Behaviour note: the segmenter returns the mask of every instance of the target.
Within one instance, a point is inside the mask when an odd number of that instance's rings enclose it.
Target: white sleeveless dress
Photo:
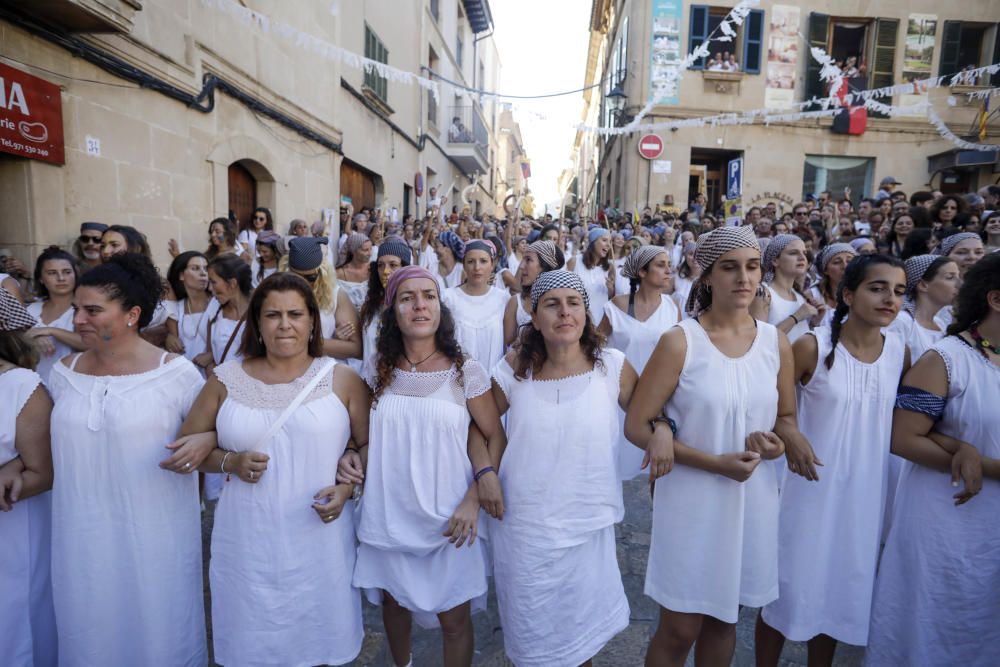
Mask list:
[[[60,316],[49,322],[42,322],[42,307],[45,301],[37,301],[25,306],[28,313],[38,321],[37,327],[59,328],[68,331],[74,331],[73,321],[74,310],[71,306]],[[73,352],[72,348],[50,336],[56,351],[51,355],[40,355],[36,370],[43,382],[47,385],[54,364],[67,355]]]
[[[472,296],[465,293],[460,286],[443,291],[442,300],[451,311],[456,325],[456,338],[463,352],[477,361],[486,369],[492,368],[502,357],[504,353],[503,315],[510,294],[504,289],[490,288],[483,296]]]
[[[604,313],[612,327],[612,332],[608,340],[608,346],[623,352],[637,374],[641,374],[661,336],[679,321],[678,310],[669,295],[662,295],[660,306],[644,321],[640,321],[620,309],[611,300],[605,304]],[[618,409],[619,428],[618,435],[617,468],[620,480],[633,479],[642,472],[640,468],[644,455],[644,451],[635,446],[624,437],[624,412]]]
[[[366,299],[368,291],[368,282],[354,282],[338,279],[338,285],[342,287],[353,305],[359,312]]]
[[[889,325],[888,330],[900,333],[910,350],[912,363],[916,363],[924,352],[945,336],[945,325],[938,330],[931,330],[917,323],[914,317],[908,312],[904,310],[899,312],[894,321]]]
[[[586,289],[590,302],[589,312],[591,320],[596,328],[604,314],[604,307],[610,298],[607,287],[607,272],[599,264],[589,269],[585,266],[582,255],[577,255],[574,272],[580,277]],[[616,269],[612,264],[611,272]]]
[[[46,492],[17,502],[11,511],[0,515],[0,588],[4,602],[0,610],[0,663],[6,667],[55,667],[57,663],[57,642],[50,573],[51,539],[51,492]],[[17,418],[26,403],[42,382],[40,375],[27,369],[15,368],[0,374],[0,391],[6,400],[0,401],[0,466],[19,456],[15,444]]]
[[[842,642],[864,646],[867,642],[871,601],[882,531],[882,516],[886,496],[893,405],[903,368],[906,347],[901,335],[886,332],[882,353],[874,363],[862,363],[852,355],[839,343],[832,369],[827,370],[824,361],[831,348],[829,328],[814,330],[819,348],[815,372],[807,385],[798,387],[798,427],[824,465],[819,470],[819,482],[809,481],[799,475],[788,473],[781,490],[779,521],[779,599],[763,608],[763,620],[793,641],[806,641],[822,633]]]
[[[242,361],[243,357],[239,353],[242,337],[245,332],[245,321],[227,319],[219,310],[219,305],[211,312],[207,311],[209,319],[212,323],[211,346],[215,363],[219,365],[228,361]],[[232,335],[232,343],[226,353],[226,347]]]
[[[956,508],[952,496],[958,490],[950,484],[950,474],[906,461],[900,478],[892,521],[876,581],[866,665],[906,665],[916,667],[951,665],[991,667],[997,664],[996,646],[1000,644],[1000,527],[1000,481],[983,479],[981,492],[969,502]],[[948,374],[947,404],[935,430],[976,447],[984,457],[1000,458],[1000,411],[996,408],[1000,391],[1000,369],[958,337],[948,336],[929,348],[943,358]]]
[[[517,380],[505,359],[494,368],[494,379],[508,398],[508,441],[499,474],[504,493],[505,509],[503,520],[489,522],[498,603],[506,653],[520,667],[565,665],[575,667],[595,656],[608,641],[629,625],[629,611],[616,556],[614,526],[624,515],[621,487],[614,469],[618,435],[616,413],[624,355],[616,349],[604,349],[600,364],[588,373],[554,381]]]
[[[791,316],[805,303],[805,298],[797,292],[794,292],[794,300],[789,301],[768,285],[766,286],[770,294],[770,307],[768,317],[768,323],[776,325]],[[786,334],[790,343],[794,343],[797,339],[810,330],[808,320],[801,320],[793,326],[791,330]]]
[[[356,555],[353,502],[348,501],[338,519],[325,525],[312,508],[314,493],[335,483],[336,467],[351,434],[347,409],[333,390],[333,358],[316,359],[303,375],[289,384],[271,385],[252,378],[243,370],[241,362],[227,362],[215,370],[228,392],[215,421],[220,447],[234,451],[258,450],[269,455],[268,469],[256,485],[233,478],[227,483],[215,512],[211,551],[210,578],[212,597],[213,640],[216,661],[225,665],[295,665],[344,664],[354,659],[360,651],[363,635],[360,592],[351,585]],[[264,444],[258,441],[317,373],[324,376],[286,422]]]
[[[689,278],[683,278],[675,273],[674,282],[674,291],[671,296],[677,305],[681,312],[681,319],[688,319],[689,317],[686,312],[686,304],[693,286],[693,280]]]
[[[679,464],[667,475],[657,480],[653,502],[652,535],[644,591],[658,603],[671,611],[706,614],[727,623],[736,623],[739,605],[760,607],[778,598],[778,490],[773,467],[760,463],[747,481],[740,483],[727,477]],[[752,432],[773,430],[777,414],[777,380],[780,364],[777,331],[773,325],[757,321],[757,335],[749,350],[740,358],[730,358],[717,349],[696,319],[685,319],[680,324],[687,341],[687,351],[677,387],[666,406],[667,415],[678,423],[678,440],[713,455],[745,451],[745,437]]]
[[[532,315],[525,309],[520,295],[516,295],[512,298],[516,298],[517,307],[515,319],[518,329],[532,322]]]
[[[142,665],[152,667],[201,667],[207,663],[202,576],[201,522],[197,474],[181,475],[158,467],[170,452],[164,446],[172,442],[205,381],[190,361],[180,356],[146,373],[123,376],[93,376],[74,371],[77,354],[68,369],[62,362],[54,366],[49,386],[54,400],[51,435],[54,474],[52,532],[52,578],[61,667],[104,665]]]
[[[488,373],[474,359],[465,359],[461,385],[455,367],[440,372],[414,373],[396,369],[391,384],[371,407],[368,465],[358,535],[360,542],[353,584],[364,589],[372,604],[381,604],[381,590],[388,591],[399,604],[413,612],[418,623],[431,628],[437,624],[436,615],[472,599],[474,608],[485,607],[487,565],[482,540],[457,548],[442,535],[473,480],[472,465],[467,453],[468,430],[471,419],[466,402],[491,390]]]
[[[207,304],[205,311],[198,313],[188,313],[188,300],[184,299],[174,302],[169,302],[172,306],[169,310],[168,317],[177,321],[178,336],[185,347],[184,356],[190,360],[204,352],[206,348],[208,322],[220,306],[213,296]],[[216,324],[222,319],[221,315]],[[234,340],[233,346],[238,345]]]

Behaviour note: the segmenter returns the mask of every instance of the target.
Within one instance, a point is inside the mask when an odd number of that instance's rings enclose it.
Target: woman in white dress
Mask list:
[[[663,292],[671,284],[672,274],[668,251],[660,246],[647,245],[640,247],[629,255],[621,271],[630,282],[630,293],[616,296],[605,305],[603,318],[597,330],[608,338],[608,347],[622,351],[636,373],[641,373],[661,336],[681,319],[679,309],[673,300]],[[644,451],[632,445],[624,436],[624,414],[619,412],[617,463],[619,480],[634,479],[649,464],[644,459]]]
[[[900,478],[891,525],[876,580],[866,664],[927,666],[946,665],[993,666],[997,661],[992,647],[1000,644],[1000,558],[1000,530],[996,521],[1000,508],[1000,414],[995,401],[1000,392],[1000,254],[990,254],[967,271],[956,301],[956,316],[946,335],[918,360],[904,378],[896,404],[893,425],[892,452],[908,460]],[[956,489],[961,479],[965,488]]]
[[[568,261],[567,268],[581,277],[587,290],[590,304],[590,316],[592,321],[599,322],[603,316],[605,303],[615,296],[617,280],[612,249],[611,237],[607,229],[596,227],[588,233],[588,244],[586,249],[579,255],[573,257]]]
[[[694,258],[698,243],[691,241],[684,243],[680,262],[674,276],[674,288],[672,297],[682,312],[682,319],[690,317],[685,310],[692,286],[701,274],[701,269]]]
[[[365,378],[370,377],[376,355],[376,342],[382,313],[385,308],[385,289],[391,275],[401,268],[411,265],[412,252],[407,243],[392,239],[384,243],[379,259],[375,263],[375,272],[371,274],[365,300],[360,311],[360,325],[363,331],[362,344],[362,354],[359,362],[351,365]]]
[[[324,354],[344,361],[362,356],[362,334],[358,314],[345,290],[341,290],[332,266],[325,260],[324,251],[329,239],[325,237],[297,237],[290,240],[288,256],[282,258],[281,267],[304,278],[311,286],[320,311]]]
[[[616,556],[614,524],[622,520],[624,509],[615,463],[619,434],[616,405],[626,409],[636,383],[636,374],[621,351],[603,347],[601,338],[589,318],[587,289],[577,274],[559,270],[543,273],[532,286],[532,325],[522,331],[519,345],[494,369],[493,394],[502,413],[507,412],[507,445],[491,462],[499,472],[504,496],[504,520],[490,523],[490,537],[505,650],[512,662],[523,667],[589,664],[590,659],[612,638],[629,625],[629,611]]]
[[[25,333],[35,322],[13,295],[0,288],[0,390],[5,400],[0,403],[0,545],[0,588],[3,592],[3,606],[0,612],[0,663],[7,667],[55,667],[57,663],[57,644],[50,575],[51,488],[53,479],[49,432],[52,403],[39,375],[30,369],[38,357]]]
[[[243,334],[247,307],[252,289],[252,273],[250,267],[241,259],[234,255],[224,255],[209,261],[207,270],[209,283],[217,308],[207,312],[208,318],[206,336],[207,341],[206,350],[194,358],[193,362],[207,372],[227,361],[239,358],[240,341]]]
[[[54,364],[70,352],[83,349],[79,335],[73,331],[73,314],[72,299],[78,277],[75,259],[72,255],[52,245],[41,253],[36,262],[34,274],[37,294],[40,300],[27,305],[27,311],[38,323],[26,333],[34,343],[39,353],[39,360],[36,370],[46,384]]]
[[[336,270],[336,275],[338,282],[344,289],[355,308],[360,311],[367,295],[371,267],[372,243],[365,234],[354,232],[349,234],[344,244],[343,257]]]
[[[899,311],[905,291],[906,277],[901,261],[887,255],[862,255],[851,261],[842,280],[832,327],[822,327],[799,339],[793,347],[798,395],[798,435],[785,434],[787,465],[792,474],[786,477],[781,489],[779,521],[779,598],[762,609],[758,619],[755,645],[757,664],[777,666],[785,639],[808,642],[809,665],[832,665],[837,642],[863,646],[867,643],[871,602],[882,531],[883,509],[887,493],[892,413],[897,387],[909,363],[905,341],[897,332],[882,333]]]
[[[401,666],[409,664],[411,620],[413,613],[422,625],[442,625],[444,666],[471,665],[473,649],[470,601],[484,604],[487,587],[486,558],[482,542],[476,539],[481,495],[499,500],[499,484],[491,471],[474,471],[470,458],[469,429],[473,421],[485,437],[490,452],[501,448],[504,438],[487,371],[474,359],[463,357],[454,337],[454,325],[447,307],[441,304],[436,276],[421,267],[411,266],[393,272],[386,287],[386,304],[378,339],[378,357],[369,382],[374,391],[368,446],[344,454],[337,481],[366,482],[358,535],[360,544],[353,585],[365,589],[371,602],[382,605],[382,615],[394,663]]]
[[[933,255],[917,255],[906,260],[907,292],[902,310],[890,326],[890,330],[899,332],[907,343],[913,360],[919,359],[922,354],[945,335],[946,327],[937,316],[944,309],[950,307],[958,293],[961,280],[958,266],[952,258]]]
[[[282,257],[282,239],[280,235],[270,230],[263,230],[257,235],[256,244],[257,265],[253,270],[253,287],[257,286],[266,278],[278,271],[279,262]]]
[[[213,443],[193,438],[173,443],[181,424],[204,381],[190,361],[155,347],[139,337],[139,329],[148,323],[162,292],[161,278],[147,257],[130,253],[114,257],[82,276],[76,291],[74,324],[87,350],[56,363],[49,382],[54,402],[51,423],[52,456],[55,481],[52,494],[52,578],[61,665],[68,667],[98,665],[202,666],[207,663],[203,606],[201,527],[197,476],[190,475],[209,452]]]
[[[217,662],[226,665],[308,665],[349,663],[359,653],[363,637],[360,592],[351,585],[356,553],[351,485],[335,483],[337,462],[350,441],[354,447],[366,443],[369,403],[367,387],[351,369],[328,358],[324,353],[318,305],[308,283],[293,274],[285,272],[268,278],[253,292],[239,360],[220,365],[204,387],[183,425],[182,433],[217,432],[218,446],[201,465],[201,471],[226,474],[227,484],[215,512],[210,563],[214,654]]]
[[[817,255],[814,263],[819,279],[818,283],[810,287],[806,294],[813,304],[817,305],[819,322],[817,326],[830,326],[837,303],[837,291],[847,265],[858,253],[850,243],[833,243],[823,248]]]
[[[442,294],[442,301],[450,310],[455,322],[455,335],[463,353],[479,362],[486,369],[490,369],[502,358],[505,349],[504,340],[503,315],[510,296],[506,290],[489,284],[494,272],[497,250],[490,241],[475,239],[465,244],[463,255],[463,268],[466,278],[462,285],[444,290]]]
[[[464,243],[457,233],[447,230],[440,233],[433,242],[433,253],[422,252],[419,264],[435,275],[442,290],[460,285],[463,281],[463,273],[462,260],[464,248]]]
[[[781,234],[772,238],[762,254],[763,285],[765,289],[762,295],[756,298],[751,308],[754,317],[774,325],[788,337],[791,344],[811,329],[812,320],[818,320],[818,310],[801,293],[801,286],[808,269],[808,261],[804,242],[797,235]]]
[[[189,251],[180,254],[174,259],[168,270],[167,279],[175,298],[172,304],[166,325],[167,333],[165,348],[170,352],[183,355],[193,362],[206,348],[209,311],[217,312],[218,306],[208,289],[208,260],[203,254],[195,251]]]
[[[688,310],[694,315],[663,335],[642,373],[626,418],[626,436],[647,450],[654,479],[673,468],[667,481],[655,484],[651,542],[644,592],[661,605],[659,627],[651,641],[646,658],[646,665],[682,665],[694,643],[698,664],[729,664],[735,647],[735,627],[739,606],[763,606],[778,597],[778,489],[773,467],[758,464],[783,454],[781,432],[795,426],[795,399],[792,351],[786,337],[771,324],[754,320],[748,311],[761,279],[759,247],[751,227],[721,227],[701,237],[695,257],[703,272],[692,288]]]
[[[237,236],[237,244],[242,248],[241,255],[245,262],[251,264],[254,274],[257,269],[258,258],[256,250],[257,236],[264,230],[274,231],[273,217],[270,210],[265,207],[257,207],[251,215],[250,220],[245,223],[241,223],[241,228]]]
[[[539,276],[548,271],[560,269],[565,263],[564,254],[553,241],[536,241],[528,245],[523,254],[517,276],[520,292],[509,297],[505,308],[503,321],[505,346],[509,347],[515,343],[521,329],[531,322],[530,292],[533,285]]]

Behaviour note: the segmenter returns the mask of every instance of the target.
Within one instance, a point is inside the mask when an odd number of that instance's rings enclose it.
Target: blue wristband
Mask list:
[[[486,474],[490,472],[495,472],[495,469],[491,466],[486,466],[474,474],[474,481],[478,482],[481,477]]]

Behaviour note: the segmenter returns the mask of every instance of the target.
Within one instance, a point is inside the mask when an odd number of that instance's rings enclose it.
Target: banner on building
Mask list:
[[[765,107],[773,110],[795,107],[795,86],[800,38],[798,36],[800,21],[800,10],[798,6],[775,5],[771,12],[767,59],[767,70],[765,94]]]
[[[56,85],[15,68],[0,63],[0,152],[6,153],[60,165],[64,164],[64,144],[60,88]]]
[[[680,39],[683,4],[680,0],[653,0],[652,16],[651,85],[654,99],[661,105],[679,105],[678,85],[679,81],[678,70],[686,54],[682,52]]]
[[[929,78],[932,73],[931,68],[934,52],[937,22],[937,16],[929,14],[910,14],[908,18],[904,53],[903,74],[904,81],[911,83]],[[905,95],[901,96],[901,104],[906,105],[921,102],[926,98],[926,93]]]

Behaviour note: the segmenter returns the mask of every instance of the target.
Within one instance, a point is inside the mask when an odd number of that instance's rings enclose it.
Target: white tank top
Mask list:
[[[771,300],[768,318],[768,323],[776,325],[794,314],[805,302],[804,297],[793,290],[794,300],[790,301],[778,294],[771,286],[767,285]],[[809,324],[807,320],[802,320],[795,324],[787,335],[790,343],[794,343],[799,337],[809,331]]]

